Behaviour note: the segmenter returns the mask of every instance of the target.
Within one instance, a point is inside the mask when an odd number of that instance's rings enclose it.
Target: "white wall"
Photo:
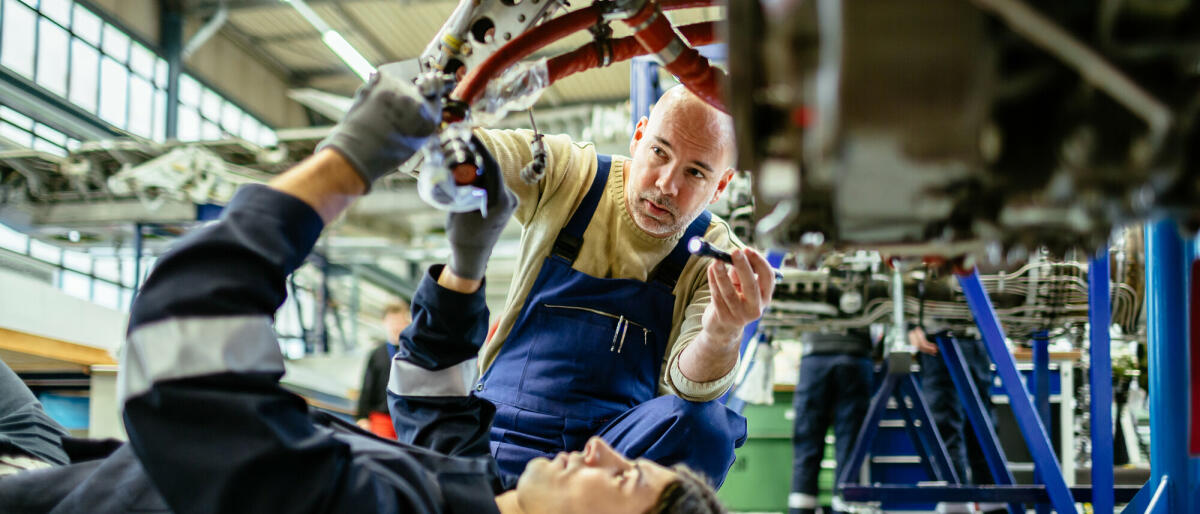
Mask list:
[[[6,270],[0,270],[0,326],[7,329],[107,350],[115,357],[117,349],[123,344],[127,318],[124,313],[73,297],[50,285]]]

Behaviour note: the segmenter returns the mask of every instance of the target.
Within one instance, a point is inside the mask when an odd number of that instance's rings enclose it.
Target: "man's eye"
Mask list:
[[[705,178],[705,174],[700,170],[695,168],[690,168],[689,170],[688,168],[688,173],[697,178],[701,179]]]
[[[657,156],[661,157],[665,157],[666,155],[665,153],[660,147],[656,146],[651,146],[652,150],[655,154]]]

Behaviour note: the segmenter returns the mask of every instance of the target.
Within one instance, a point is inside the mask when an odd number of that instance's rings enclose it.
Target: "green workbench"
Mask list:
[[[787,501],[791,487],[793,454],[792,439],[793,427],[792,392],[790,387],[778,387],[775,393],[775,403],[771,405],[747,405],[743,412],[748,424],[748,437],[746,443],[736,451],[736,459],[718,495],[721,500],[731,511],[756,512],[787,512]],[[830,506],[834,471],[832,467],[834,452],[831,444],[827,444],[819,479],[820,494],[819,501],[821,505]]]

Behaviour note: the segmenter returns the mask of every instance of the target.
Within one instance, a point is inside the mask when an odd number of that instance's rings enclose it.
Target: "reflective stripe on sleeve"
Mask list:
[[[265,315],[244,316],[174,318],[148,324],[138,328],[131,334],[121,352],[121,366],[118,381],[118,402],[123,405],[126,399],[145,393],[156,382],[230,372],[239,373],[283,373],[284,363],[270,318]]]

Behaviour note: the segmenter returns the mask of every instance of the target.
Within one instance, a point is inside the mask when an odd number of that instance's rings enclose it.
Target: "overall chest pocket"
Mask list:
[[[594,308],[559,304],[540,304],[534,317],[536,330],[523,380],[524,391],[547,391],[568,401],[595,401],[630,406],[653,397],[657,386],[658,371],[662,355],[655,333],[643,324],[633,321],[622,315]]]

